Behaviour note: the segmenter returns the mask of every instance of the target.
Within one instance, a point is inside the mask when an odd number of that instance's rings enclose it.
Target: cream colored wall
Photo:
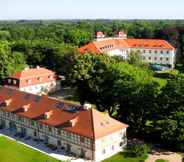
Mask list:
[[[123,130],[120,130],[107,136],[100,138],[95,141],[95,160],[97,161],[101,161],[119,152],[123,150],[123,149],[126,145],[127,142],[126,137],[126,129],[121,129]],[[120,144],[121,142],[125,142],[123,146],[120,146]],[[114,147],[114,149],[111,148]],[[105,154],[104,152],[105,149]]]
[[[45,93],[52,92],[53,92],[60,89],[60,82],[58,81],[51,81],[53,82],[43,83],[45,84],[40,84],[28,86],[21,88],[19,89],[22,91],[35,94],[40,94],[42,92],[47,92]]]
[[[146,60],[142,60],[149,63],[163,64],[168,65],[168,64],[171,65],[172,68],[174,68],[175,60],[175,50],[166,50],[154,49],[141,49],[135,48],[130,50],[135,51],[141,50],[140,51],[143,58],[144,55],[145,59]],[[166,58],[170,58],[169,59],[167,62]],[[155,50],[158,52],[156,53],[155,54]],[[151,53],[148,52],[151,50]],[[151,60],[148,58],[151,57]],[[145,54],[143,51],[145,50]],[[163,53],[160,52],[163,51]],[[169,53],[166,52],[169,51]],[[162,60],[159,59],[162,58]],[[156,60],[154,59],[157,58]]]
[[[128,52],[127,51],[129,50],[125,49],[113,49],[111,50],[110,50],[106,53],[110,56],[120,56],[124,58],[122,59],[127,59],[128,55]]]

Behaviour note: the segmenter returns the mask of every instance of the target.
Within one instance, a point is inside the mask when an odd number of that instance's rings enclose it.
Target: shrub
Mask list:
[[[170,161],[162,159],[158,159],[154,162],[168,162]]]
[[[136,145],[131,145],[127,147],[128,152],[133,156],[138,157],[147,156],[148,152],[150,151],[150,147],[148,145],[144,144],[134,144]]]

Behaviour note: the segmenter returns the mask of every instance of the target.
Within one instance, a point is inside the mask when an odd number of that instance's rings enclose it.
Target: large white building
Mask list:
[[[36,68],[30,68],[28,67],[21,71],[17,72],[11,76],[7,78],[6,79],[4,83],[6,86],[23,91],[35,94],[47,94],[47,93],[56,91],[60,89],[60,82],[57,75],[52,71],[42,67],[37,66]]]
[[[51,145],[56,147],[58,149],[62,149],[69,153],[72,153],[73,155],[94,161],[100,161],[109,157],[124,149],[127,143],[126,132],[128,126],[110,117],[106,114],[100,112],[92,108],[84,106],[62,102],[58,100],[44,96],[40,96],[24,92],[14,89],[6,87],[0,87],[0,129],[9,129],[13,133],[22,137],[23,138],[30,137],[37,140],[42,141],[47,145]]]
[[[101,32],[97,32],[96,39],[88,44],[80,48],[80,52],[83,53],[89,52],[98,53],[106,53],[110,56],[121,56],[123,59],[127,59],[131,51],[135,51],[140,53],[143,61],[154,64],[155,64],[167,65],[174,69],[175,61],[175,55],[176,51],[174,47],[166,41],[165,40],[151,39],[128,39],[126,34],[124,32],[120,32],[114,37],[105,37],[105,35]]]

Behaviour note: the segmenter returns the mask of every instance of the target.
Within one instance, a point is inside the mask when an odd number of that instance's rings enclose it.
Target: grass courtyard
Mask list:
[[[16,141],[11,140],[5,137],[0,137],[0,162],[59,162],[59,160],[57,160],[38,151],[32,149],[16,142]]]

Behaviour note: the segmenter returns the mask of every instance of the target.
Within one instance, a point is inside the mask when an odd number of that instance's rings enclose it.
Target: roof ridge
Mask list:
[[[95,133],[94,126],[93,113],[93,108],[90,109],[91,113],[91,116],[92,126],[93,138],[95,138]]]

